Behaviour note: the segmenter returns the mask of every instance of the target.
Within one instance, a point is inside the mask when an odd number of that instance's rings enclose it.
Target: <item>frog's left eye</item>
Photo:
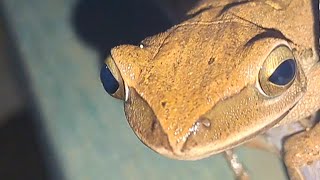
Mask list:
[[[281,94],[289,88],[293,82],[296,76],[297,70],[297,66],[296,61],[291,50],[286,46],[282,45],[275,48],[269,55],[265,61],[260,71],[259,76],[259,82],[260,86],[264,93],[268,96],[277,96]]]
[[[108,57],[105,62],[106,64],[107,65],[103,66],[100,72],[100,78],[104,88],[105,89],[107,93],[116,98],[124,100],[125,99],[124,94],[125,93],[124,90],[123,80],[119,71],[116,65],[111,57]]]

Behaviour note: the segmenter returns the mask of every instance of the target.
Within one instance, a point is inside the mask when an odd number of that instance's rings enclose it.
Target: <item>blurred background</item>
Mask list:
[[[186,3],[170,5],[163,3],[159,6],[160,1],[136,0],[58,0],[54,1],[46,0],[1,0],[0,5],[0,180],[35,180],[64,179],[68,180],[83,179],[219,179],[232,179],[232,174],[223,158],[219,155],[199,161],[189,162],[170,160],[155,153],[144,146],[135,136],[125,120],[122,103],[108,96],[104,91],[99,80],[99,70],[105,58],[112,47],[121,44],[138,44],[143,38],[164,31],[172,25],[170,19],[176,22],[180,20],[179,16],[184,12],[188,5]],[[281,162],[274,155],[255,150],[239,148],[237,152],[254,179],[286,179]],[[178,8],[175,12],[171,7]]]

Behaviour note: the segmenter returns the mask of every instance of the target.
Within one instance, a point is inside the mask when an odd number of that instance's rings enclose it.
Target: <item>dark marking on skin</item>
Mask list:
[[[292,52],[295,53],[297,52],[297,49],[296,48],[292,48]]]
[[[282,39],[286,41],[294,44],[293,41],[286,37],[282,32],[277,29],[273,28],[270,28],[264,27],[254,22],[248,20],[237,15],[233,13],[230,14],[237,18],[243,21],[253,25],[259,28],[264,30],[265,31],[256,35],[248,41],[245,45],[246,46],[250,46],[257,41],[267,38],[273,38]]]
[[[215,58],[213,57],[211,57],[208,62],[208,65],[210,65],[215,62]]]
[[[192,14],[188,14],[185,19],[186,20],[188,20],[193,18],[200,14],[202,14],[204,12],[209,10],[213,8],[212,6],[207,6],[209,7],[205,7],[199,10]]]
[[[191,147],[195,147],[199,144],[195,141],[190,142],[193,144],[188,144],[190,148]],[[182,153],[187,152],[185,151],[190,150],[185,148],[184,149],[185,143],[183,147],[181,150]]]
[[[256,35],[248,41],[245,45],[246,46],[250,46],[256,42],[257,41],[267,38],[273,38],[282,39],[288,42],[292,43],[293,42],[289,39],[285,37],[283,33],[276,29],[270,28],[263,28],[265,31],[261,33]]]
[[[236,6],[244,4],[249,2],[249,0],[244,0],[246,1],[235,2],[225,5],[222,10],[218,13],[217,17],[221,16],[221,15],[232,8],[236,7]]]
[[[162,101],[164,102],[161,102],[162,107],[164,108],[165,107],[167,102],[166,101]]]
[[[158,124],[157,120],[153,118],[151,127],[151,131],[154,132],[157,127],[158,129]]]

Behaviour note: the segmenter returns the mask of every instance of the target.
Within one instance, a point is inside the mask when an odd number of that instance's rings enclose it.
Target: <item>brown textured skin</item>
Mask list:
[[[304,179],[303,175],[300,171],[300,168],[311,164],[316,160],[320,160],[320,137],[319,139],[320,131],[320,124],[318,123],[312,129],[312,130],[300,132],[290,137],[285,141],[284,148],[284,161],[287,166],[287,170],[290,175],[291,180],[297,180]],[[318,177],[310,177],[313,179],[320,178]],[[315,173],[318,174],[320,173]]]
[[[165,32],[148,38],[142,41],[143,49],[137,46],[127,45],[118,46],[111,50],[112,57],[121,73],[124,83],[129,88],[129,98],[125,105],[126,116],[132,128],[138,137],[150,148],[161,154],[172,158],[185,160],[200,159],[227,150],[243,143],[264,132],[275,125],[283,122],[288,123],[310,115],[319,109],[319,101],[313,100],[314,96],[320,94],[314,90],[319,88],[317,81],[319,77],[312,76],[319,73],[317,46],[314,27],[320,25],[314,23],[311,7],[311,0],[255,0],[249,1],[227,0],[206,0],[201,2],[187,14],[188,19]],[[297,62],[298,72],[293,84],[278,97],[268,97],[262,94],[257,82],[260,70],[270,52],[276,47],[282,44],[288,46],[292,49]],[[261,39],[252,38],[261,35],[268,36]]]

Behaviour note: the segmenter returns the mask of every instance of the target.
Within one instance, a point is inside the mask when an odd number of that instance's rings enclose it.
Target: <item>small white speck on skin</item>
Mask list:
[[[125,87],[125,100],[126,102],[129,98],[129,92],[130,94],[129,89],[127,85],[123,86]]]
[[[180,128],[178,129],[174,132],[174,135],[177,135],[183,130]]]
[[[128,64],[127,69],[130,70],[132,69],[132,65],[130,64]]]
[[[132,81],[133,79],[134,81],[135,77],[134,73],[130,73],[130,77]]]
[[[207,104],[210,104],[212,101],[212,97],[211,96],[207,96],[206,100],[207,98]]]
[[[145,45],[141,44],[138,46],[142,49],[145,47],[143,46]]]
[[[200,124],[200,122],[196,122],[192,127],[188,129],[188,131],[181,139],[181,141],[179,138],[178,142],[183,141],[181,142],[185,142],[187,139],[191,134],[195,135],[199,130]]]
[[[195,125],[193,125],[190,129],[189,127],[189,132],[194,133],[192,134],[196,134],[196,133],[199,129],[200,123],[198,122],[196,122]]]

